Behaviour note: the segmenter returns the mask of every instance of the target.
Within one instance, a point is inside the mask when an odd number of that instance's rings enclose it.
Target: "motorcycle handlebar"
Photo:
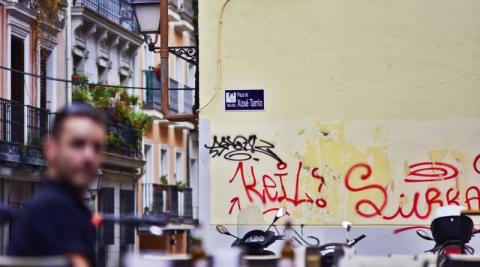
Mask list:
[[[367,237],[365,236],[367,235],[363,234],[358,237],[348,242],[344,243],[329,243],[319,246],[320,251],[336,247],[352,247],[360,241],[365,238]]]
[[[365,236],[367,235],[363,234],[358,237],[352,240],[352,241],[349,245],[349,246],[353,246],[354,245],[363,239],[367,237]]]

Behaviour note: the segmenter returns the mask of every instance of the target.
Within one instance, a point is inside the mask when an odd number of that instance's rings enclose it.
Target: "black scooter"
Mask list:
[[[435,218],[431,223],[430,228],[430,233],[423,230],[417,230],[416,232],[418,236],[425,240],[434,242],[435,246],[431,249],[426,251],[437,255],[437,266],[447,266],[446,261],[450,255],[473,255],[475,251],[472,247],[468,245],[473,236],[480,233],[480,230],[475,230],[473,220],[467,215],[479,215],[478,211],[471,211],[466,210],[462,211],[459,211],[459,214]]]
[[[351,231],[352,225],[349,221],[342,222],[342,226],[346,231],[346,239],[345,243],[327,243],[320,246],[318,248],[322,255],[321,258],[321,267],[331,267],[336,265],[339,259],[345,255],[345,249],[351,248],[357,244],[360,241],[366,237],[365,233],[351,240],[349,238],[349,232]]]
[[[231,246],[240,248],[244,251],[245,255],[252,256],[265,256],[269,255],[272,256],[276,254],[271,251],[265,249],[276,241],[283,239],[283,235],[277,235],[272,231],[270,229],[280,218],[284,217],[286,213],[286,209],[282,206],[277,212],[272,223],[270,225],[265,231],[261,230],[253,230],[248,232],[241,238],[238,237],[230,233],[227,228],[221,225],[217,225],[216,228],[219,233],[233,237],[236,239]]]

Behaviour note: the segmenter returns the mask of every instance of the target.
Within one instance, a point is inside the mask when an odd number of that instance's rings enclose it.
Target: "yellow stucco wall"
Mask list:
[[[346,219],[362,224],[405,224],[424,223],[438,206],[456,202],[472,208],[479,208],[480,164],[477,156],[480,152],[480,15],[480,2],[474,0],[396,1],[386,0],[346,1],[324,0],[210,0],[200,1],[201,117],[210,120],[210,147],[214,138],[256,135],[257,146],[264,140],[273,144],[272,151],[289,166],[279,171],[276,160],[259,152],[247,153],[260,159],[238,162],[224,159],[225,153],[240,149],[222,142],[225,150],[211,149],[211,223],[236,224],[240,208],[250,219],[244,223],[264,223],[260,213],[285,205],[295,222],[315,225],[334,224]],[[265,112],[224,112],[224,89],[256,89],[265,89]],[[278,173],[286,172],[283,191]],[[243,169],[245,179],[242,183],[240,173]],[[320,189],[321,175],[325,181]]]

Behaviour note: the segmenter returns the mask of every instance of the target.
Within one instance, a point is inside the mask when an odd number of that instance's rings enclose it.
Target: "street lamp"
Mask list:
[[[147,34],[151,33],[158,34],[159,30],[160,22],[160,0],[134,0],[131,4],[134,9],[139,25],[142,34]]]
[[[169,30],[168,11],[168,0],[133,0],[131,4],[133,8],[142,34],[145,42],[148,46],[149,51],[160,54],[161,84],[161,112],[168,118],[172,118],[169,114],[169,72],[168,74],[169,52],[196,66],[197,66],[196,77],[196,83],[195,90],[197,90],[196,101],[198,104],[198,51],[197,47],[169,47],[168,34]],[[160,45],[158,45],[158,38],[160,34]],[[154,33],[155,37],[151,38]],[[179,119],[181,116],[176,115]]]
[[[166,20],[167,27],[166,31],[162,24],[162,19],[164,16],[168,18],[168,4],[167,0],[134,0],[131,4],[133,8],[139,25],[140,31],[144,38],[144,40],[147,44],[150,51],[155,52],[160,51],[161,47],[156,47],[158,40],[158,36],[161,32],[167,32],[168,36],[168,20]],[[166,6],[166,12],[163,10],[161,10],[163,6]],[[151,38],[151,35],[155,35],[154,39]]]
[[[169,85],[168,64],[169,53],[168,46],[168,0],[136,0],[131,3],[134,9],[144,40],[148,45],[149,50],[153,52],[160,52],[161,76],[161,96],[162,100],[161,109],[162,113],[166,116],[169,112],[169,108],[168,104],[169,96],[168,89]],[[156,46],[158,39],[158,34],[160,34],[160,47]],[[149,34],[155,34],[155,39],[153,40],[149,38]]]

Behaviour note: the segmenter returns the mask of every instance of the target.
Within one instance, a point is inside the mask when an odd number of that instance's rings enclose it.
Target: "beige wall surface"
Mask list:
[[[382,224],[389,225],[427,223],[437,207],[448,204],[460,204],[470,208],[480,208],[480,142],[480,44],[480,2],[473,0],[398,1],[386,0],[346,1],[324,0],[210,0],[200,2],[200,18],[201,118],[209,120],[209,144],[200,144],[210,155],[211,223],[236,224],[239,220],[246,224],[265,223],[262,214],[271,214],[277,207],[286,206],[294,222],[312,225],[330,225],[348,219],[360,224]],[[265,89],[265,112],[224,112],[224,89]]]

